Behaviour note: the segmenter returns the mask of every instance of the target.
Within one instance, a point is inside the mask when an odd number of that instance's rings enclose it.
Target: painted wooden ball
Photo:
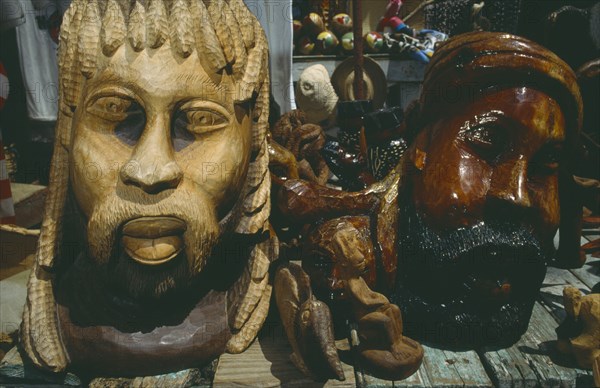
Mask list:
[[[325,31],[325,24],[322,17],[318,13],[310,12],[303,20],[303,24],[307,30],[311,37],[315,37],[322,32]]]
[[[315,43],[307,36],[305,36],[300,38],[297,45],[296,46],[299,53],[304,55],[308,55],[312,54],[315,48]]]
[[[317,37],[316,42],[317,48],[318,46],[319,51],[326,54],[331,53],[335,50],[339,43],[337,37],[330,31],[325,31],[320,33]]]
[[[372,31],[364,35],[365,47],[369,52],[374,53],[378,53],[383,49],[384,45],[384,41],[383,37],[379,32]]]
[[[342,44],[342,48],[346,51],[352,51],[354,48],[354,36],[353,32],[348,32],[342,36],[341,42]]]
[[[334,16],[332,20],[332,29],[335,34],[340,37],[352,30],[353,25],[351,17],[345,13],[339,13]]]

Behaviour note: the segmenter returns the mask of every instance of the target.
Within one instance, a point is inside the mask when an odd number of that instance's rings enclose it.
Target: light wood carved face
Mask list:
[[[157,293],[175,287],[179,278],[188,278],[201,270],[219,235],[219,221],[229,213],[238,200],[245,181],[250,158],[252,122],[248,104],[234,104],[235,86],[231,76],[209,76],[201,65],[196,52],[185,59],[175,57],[168,43],[158,49],[136,52],[124,44],[111,58],[103,57],[95,76],[87,80],[73,120],[73,135],[70,156],[71,185],[77,202],[87,222],[87,236],[91,258],[101,265],[117,259],[116,276],[126,283],[150,266],[169,265],[155,285],[147,285]]]

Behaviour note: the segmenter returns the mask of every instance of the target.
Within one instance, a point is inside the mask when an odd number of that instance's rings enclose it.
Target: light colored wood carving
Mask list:
[[[101,20],[98,7],[98,4],[96,0],[90,0],[85,9],[84,19],[88,26],[81,33],[79,37],[78,50],[82,55],[82,62],[81,73],[87,78],[91,78],[96,70],[96,57],[98,54],[98,48],[101,32]]]
[[[144,49],[145,45],[146,38],[145,17],[146,19],[145,9],[139,1],[135,1],[130,13],[128,25],[128,40],[131,46],[134,50],[138,52]]]
[[[216,37],[216,34],[208,15],[208,11],[202,1],[193,1],[190,6],[190,11],[196,36],[196,42],[198,46],[198,51],[203,53],[202,58],[205,58],[210,65],[217,70],[223,69],[227,64],[219,43]]]
[[[570,286],[563,289],[563,298],[567,319],[576,324],[579,329],[575,332],[568,333],[568,338],[558,338],[558,349],[565,353],[573,355],[579,366],[583,368],[591,369],[594,363],[600,356],[600,294],[596,293],[585,295],[577,288]]]
[[[268,285],[265,289],[259,303],[251,316],[239,332],[235,334],[229,341],[227,345],[227,353],[237,354],[242,352],[247,349],[255,338],[257,334],[264,322],[268,313],[270,299],[272,291],[272,286]]]
[[[210,1],[207,7],[208,12],[212,20],[214,21],[213,26],[215,30],[217,39],[218,39],[223,50],[227,64],[232,64],[236,60],[235,55],[235,51],[231,41],[227,41],[227,37],[231,37],[231,33],[225,19],[224,13],[225,11],[224,7],[220,2]]]
[[[188,33],[192,31],[192,21],[190,13],[185,1],[183,0],[174,0],[171,11],[170,22],[174,27],[172,30],[171,42],[181,57],[186,58],[193,52],[195,41],[195,35]]]
[[[122,45],[127,34],[125,20],[121,8],[115,0],[108,0],[106,8],[105,15],[103,19],[101,36],[102,40],[102,51],[105,56],[112,56],[117,49]],[[69,18],[65,16],[64,20],[69,20]],[[62,28],[64,32],[64,23]],[[60,35],[64,37],[64,33]],[[63,68],[61,64],[59,68]]]
[[[53,281],[57,259],[61,257],[61,237],[66,203],[77,196],[69,195],[73,188],[69,178],[74,163],[88,160],[72,160],[74,131],[85,109],[83,91],[87,90],[108,63],[147,57],[143,50],[152,50],[153,55],[169,51],[181,63],[196,61],[215,84],[236,81],[227,96],[234,103],[248,107],[246,123],[252,128],[246,144],[250,147],[247,173],[240,187],[237,204],[221,222],[221,232],[257,236],[269,233],[270,191],[267,143],[269,95],[268,51],[265,35],[258,22],[241,0],[222,1],[177,0],[74,0],[65,16],[60,39],[59,59],[60,69],[60,107],[51,177],[34,269],[29,281],[27,303],[24,310],[21,338],[25,350],[36,366],[55,372],[63,371],[71,363],[57,319],[57,303]],[[225,349],[231,352],[241,352],[252,342],[267,316],[271,291],[268,275],[269,264],[277,255],[277,239],[273,236],[253,247],[242,276],[230,288],[224,301],[232,336]],[[158,122],[148,119],[144,130]],[[156,151],[164,146],[157,138]],[[121,179],[128,174],[118,174],[114,178]],[[195,264],[194,269],[202,268],[203,263]],[[159,90],[168,83],[155,85]],[[150,141],[143,136],[139,142]],[[132,157],[141,160],[142,154]],[[153,67],[149,72],[161,70]],[[87,205],[80,203],[79,210]]]
[[[147,14],[147,45],[151,48],[157,48],[162,46],[165,42],[167,38],[166,33],[168,30],[167,12],[164,4],[162,0],[151,0]]]
[[[72,43],[76,40],[81,26],[86,5],[86,1],[80,1],[76,0],[71,4],[70,11],[73,15],[61,31],[61,45],[65,53],[65,58],[64,65],[60,70],[63,74],[60,78],[60,85],[63,89],[62,93],[65,104],[73,110],[77,103],[77,98],[80,94],[83,81],[79,75],[80,68],[80,58],[77,45]],[[65,19],[70,15],[66,13]]]

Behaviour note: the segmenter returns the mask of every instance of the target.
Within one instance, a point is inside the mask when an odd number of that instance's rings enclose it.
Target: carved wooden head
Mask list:
[[[576,140],[581,122],[581,99],[573,71],[551,51],[520,37],[497,33],[472,33],[455,37],[437,51],[425,77],[419,108],[418,132],[405,159],[404,193],[405,208],[401,233],[399,272],[402,288],[398,293],[406,295],[407,302],[398,301],[408,322],[437,322],[445,328],[432,335],[443,341],[461,343],[499,343],[513,341],[527,328],[532,306],[544,276],[546,263],[555,256],[553,239],[562,217],[560,202],[559,183],[568,178],[569,151]]]
[[[53,310],[54,293],[51,273],[61,273],[56,264],[61,255],[61,231],[65,204],[73,199],[83,227],[86,259],[105,270],[112,286],[123,289],[126,297],[152,299],[179,288],[185,289],[204,269],[217,243],[229,235],[258,236],[268,229],[270,183],[266,142],[269,97],[268,48],[262,28],[241,0],[219,1],[183,0],[74,0],[65,16],[60,39],[60,109],[48,200],[25,312],[22,333],[25,348],[35,363],[48,369],[63,370],[69,359],[61,343]],[[255,242],[242,259],[247,268],[232,285],[225,302],[233,337],[227,346],[229,351],[242,351],[256,333],[267,311],[255,307],[271,295],[265,273],[271,254]],[[51,340],[42,346],[33,334],[42,326],[49,327]]]

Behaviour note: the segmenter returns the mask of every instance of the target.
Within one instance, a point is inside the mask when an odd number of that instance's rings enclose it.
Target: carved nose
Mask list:
[[[120,170],[120,177],[124,184],[137,186],[149,194],[155,194],[167,189],[172,189],[177,187],[181,181],[184,173],[174,159],[170,139],[167,134],[170,133],[163,128],[169,128],[164,125],[167,121],[163,118],[159,116],[150,120],[144,134],[136,146],[130,159]]]
[[[527,162],[521,158],[515,161],[513,160],[497,166],[493,174],[490,188],[488,192],[488,196],[496,199],[508,204],[522,208],[527,208],[531,207],[531,203],[528,192],[527,181]]]
[[[146,192],[150,194],[155,194],[167,189],[176,188],[180,183],[182,176],[182,172],[178,165],[173,160],[166,163],[161,163],[155,160],[149,161],[140,160],[133,158],[120,171],[122,181],[126,184],[133,185],[139,187]]]

